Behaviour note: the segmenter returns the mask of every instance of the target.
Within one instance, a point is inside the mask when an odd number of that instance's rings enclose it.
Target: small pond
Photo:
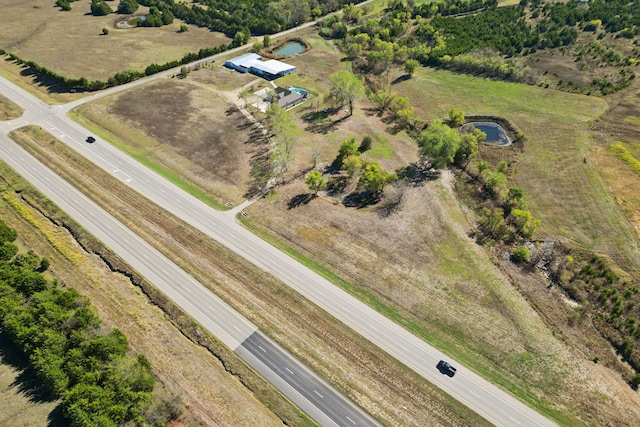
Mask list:
[[[286,57],[294,56],[304,51],[306,46],[301,43],[297,42],[289,42],[282,47],[272,53],[276,55],[281,56],[288,56]]]
[[[483,142],[491,143],[492,144],[502,146],[506,146],[511,144],[511,141],[506,132],[499,123],[488,121],[484,122],[467,122],[460,128],[461,132],[466,132],[472,126],[487,134],[486,138]]]

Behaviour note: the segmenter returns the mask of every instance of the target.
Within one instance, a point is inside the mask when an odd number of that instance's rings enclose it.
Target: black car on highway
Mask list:
[[[437,365],[437,369],[443,374],[445,374],[449,376],[449,377],[453,377],[457,371],[458,370],[449,363],[441,359]]]
[[[93,143],[97,140],[92,136],[88,136],[86,140],[86,142],[91,143]]]

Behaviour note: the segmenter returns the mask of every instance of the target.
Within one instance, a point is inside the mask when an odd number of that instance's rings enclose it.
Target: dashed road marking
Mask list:
[[[318,395],[320,398],[324,398],[318,391],[314,390],[314,393]]]
[[[262,346],[258,345],[258,346],[262,351],[266,353],[266,351]]]
[[[346,416],[346,417],[349,421],[355,425],[356,425],[356,422],[352,420],[349,416]]]
[[[292,372],[289,368],[285,367],[285,370],[289,372],[289,373],[293,375],[294,374],[293,371]]]

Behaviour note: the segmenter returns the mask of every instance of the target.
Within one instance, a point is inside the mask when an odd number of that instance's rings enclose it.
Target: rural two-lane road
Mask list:
[[[96,222],[91,214],[75,208],[78,197],[70,188],[59,194],[58,186],[62,184],[43,179],[36,182],[32,175],[43,166],[27,156],[5,136],[9,129],[31,123],[39,125],[144,196],[264,270],[269,272],[394,357],[496,425],[507,426],[553,426],[554,424],[510,395],[454,361],[451,362],[458,367],[458,373],[453,379],[442,375],[435,367],[440,359],[450,359],[442,353],[272,246],[258,238],[236,223],[232,213],[216,211],[141,165],[101,139],[91,145],[84,142],[88,132],[65,116],[65,106],[49,106],[0,77],[0,92],[25,109],[25,115],[19,119],[0,125],[0,152],[5,161],[115,251],[126,251],[126,240],[135,238],[124,232],[105,238],[102,222]],[[155,264],[147,263],[143,256],[133,254],[133,259],[122,257],[153,283],[163,280],[168,260]],[[201,322],[200,315],[209,315],[207,308],[195,303],[204,299],[203,295],[190,295],[182,289],[179,281],[167,284],[171,289],[161,289],[173,298],[188,299],[198,310],[188,312]],[[244,336],[250,340],[237,352],[238,346],[230,345],[239,355],[259,347],[254,343],[263,337]],[[219,338],[228,345],[228,341],[216,333]],[[309,413],[316,420],[317,414]],[[267,358],[259,362],[267,364]]]

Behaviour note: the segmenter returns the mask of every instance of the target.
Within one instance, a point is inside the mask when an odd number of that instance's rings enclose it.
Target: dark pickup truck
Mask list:
[[[440,372],[449,376],[449,377],[453,377],[457,371],[458,370],[449,363],[441,359],[437,365],[437,368]]]

